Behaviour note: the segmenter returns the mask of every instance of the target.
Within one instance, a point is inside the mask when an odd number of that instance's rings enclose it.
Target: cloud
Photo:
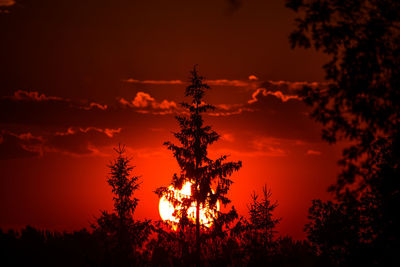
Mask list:
[[[280,139],[276,138],[266,137],[258,137],[260,138],[255,138],[252,142],[253,148],[254,146],[255,151],[261,151],[265,153],[270,156],[286,156],[287,152],[282,148]]]
[[[117,134],[121,132],[121,128],[115,129],[109,129],[107,128],[103,129],[94,127],[80,128],[75,129],[71,127],[65,132],[57,132],[55,135],[61,136],[70,135],[76,134],[78,132],[88,133],[90,131],[95,131],[97,132],[106,134],[106,135],[111,138],[115,135],[113,134]]]
[[[254,75],[251,75],[247,78],[252,81],[257,81],[258,79],[259,78]]]
[[[138,92],[135,97],[131,102],[132,106],[139,108],[144,108],[149,106],[150,105],[155,103],[155,99],[148,94],[143,92]]]
[[[114,135],[119,133],[121,132],[121,128],[115,129],[109,129],[105,128],[107,129],[103,129],[103,132],[108,136],[111,138],[115,136]]]
[[[40,137],[35,137],[29,132],[21,134],[16,134],[6,131],[2,131],[0,134],[0,160],[12,159],[19,158],[28,158],[40,156],[42,153],[41,146],[44,140]]]
[[[18,90],[11,96],[4,96],[3,99],[10,99],[15,101],[36,102],[41,102],[41,101],[45,102],[47,101],[62,102],[70,104],[82,109],[87,110],[96,109],[105,110],[109,107],[106,105],[100,104],[95,102],[91,102],[91,103],[87,105],[86,105],[83,100],[82,103],[73,103],[70,99],[54,96],[48,96],[42,93],[36,92],[38,91],[32,91]]]
[[[252,95],[252,99],[251,99],[247,102],[250,104],[252,104],[258,101],[259,96],[263,95],[264,96],[272,95],[278,98],[284,102],[288,101],[292,99],[300,100],[300,98],[296,95],[287,95],[283,93],[280,91],[269,91],[264,88],[258,88]]]
[[[254,105],[261,98],[267,96],[272,96],[284,102],[292,100],[302,100],[296,95],[295,91],[305,85],[315,87],[321,85],[314,82],[300,82],[278,81],[269,81],[260,83],[258,77],[254,75],[249,75],[248,80],[232,80],[226,79],[206,80],[206,83],[212,86],[241,87],[249,88],[251,90],[255,90],[247,103],[241,104],[216,104],[216,110],[209,112],[208,115],[217,117],[224,116],[238,115],[244,112],[255,112]],[[155,100],[150,94],[139,91],[133,100],[129,101],[123,98],[120,99],[120,103],[125,106],[137,108],[139,113],[146,114],[169,114],[178,110],[176,103],[173,101],[164,100],[160,103]],[[178,80],[165,81],[151,80],[142,81],[133,79],[127,79],[126,82],[148,84],[184,84],[185,82]],[[264,85],[266,87],[259,87],[260,84]],[[152,111],[151,108],[156,110]]]
[[[46,101],[53,100],[60,101],[65,100],[60,97],[48,96],[47,96],[44,94],[40,94],[40,93],[35,91],[31,91],[17,90],[18,91],[14,92],[14,95],[8,98],[10,98],[15,100],[28,101]],[[68,101],[70,100],[66,100],[64,101]]]
[[[103,105],[98,103],[92,102],[87,106],[81,108],[87,110],[89,110],[97,108],[98,109],[102,110],[106,110],[108,107],[109,106],[105,104]]]
[[[287,94],[281,91],[269,91],[264,88],[258,88],[258,90],[254,91],[249,97],[240,104],[218,104],[216,110],[209,114],[213,117],[212,122],[218,123],[223,129],[229,129],[230,132],[238,133],[248,131],[253,133],[249,136],[236,139],[245,140],[253,135],[264,135],[269,137],[292,140],[298,140],[306,143],[315,140],[319,140],[321,128],[319,124],[310,119],[308,114],[309,108],[297,95]],[[266,146],[264,150],[271,154],[285,155],[286,149],[271,145],[268,147]],[[220,116],[232,116],[232,118],[224,120],[216,120]],[[276,148],[282,149],[284,151],[276,150]],[[301,153],[305,153],[304,148]]]
[[[147,133],[147,129],[154,128],[170,129],[174,121],[173,114],[179,112],[174,101],[158,100],[151,96],[147,97],[143,95],[126,101],[131,107],[122,105],[117,99],[110,103],[97,105],[85,100],[67,100],[61,97],[54,98],[40,93],[35,94],[29,93],[13,93],[9,96],[0,97],[0,129],[6,130],[13,133],[21,133],[30,132],[35,135],[43,137],[43,143],[31,156],[51,152],[75,155],[100,155],[104,149],[103,145],[110,146],[121,142],[138,147],[148,146],[154,143],[149,135],[158,138],[164,133],[140,134],[136,133],[140,128],[140,132]],[[133,105],[131,100],[138,106],[140,102],[146,101],[146,108],[138,108]],[[88,139],[88,136],[93,136],[93,140]],[[62,145],[68,142],[72,145]],[[18,147],[22,141],[18,140]],[[160,144],[165,140],[161,139]],[[132,139],[132,135],[137,137]]]
[[[234,135],[229,133],[225,133],[221,135],[221,140],[223,140],[229,142],[234,142],[235,140]]]
[[[50,96],[34,91],[28,91],[18,90],[10,96],[4,96],[0,97],[0,124],[7,125],[23,125],[26,127],[36,126],[64,129],[71,126],[82,127],[96,126],[103,128],[115,128],[117,123],[116,118],[132,116],[135,110],[123,111],[120,103],[115,100],[108,104],[101,104],[94,101],[88,101],[84,99],[80,100],[72,100],[57,96]],[[168,103],[162,103],[162,107],[166,107]]]
[[[314,150],[310,150],[305,153],[307,146],[311,146],[316,145],[316,140],[304,140],[298,139],[298,136],[273,136],[270,131],[254,131],[254,129],[247,129],[244,131],[235,131],[235,140],[240,140],[240,142],[230,142],[224,138],[224,134],[220,135],[222,136],[221,141],[228,141],[218,143],[216,147],[212,147],[210,152],[214,155],[223,154],[233,155],[238,158],[245,157],[255,158],[266,157],[282,158],[283,157],[301,157],[311,155],[320,155],[321,152]],[[242,128],[246,127],[244,124]]]
[[[209,112],[208,115],[217,117],[221,116],[225,116],[238,115],[244,112],[245,111],[253,111],[252,109],[242,104],[219,104],[215,105],[215,110]]]
[[[219,149],[211,149],[209,153],[213,156],[224,155],[233,155],[236,157],[240,158],[244,157],[251,158],[272,157],[283,157],[287,155],[287,152],[281,149],[271,148],[264,150],[241,150],[229,148],[223,148]]]
[[[253,104],[255,104],[261,96],[273,96],[283,102],[286,102],[290,100],[300,100],[299,96],[292,94],[287,94],[281,91],[268,90],[265,88],[257,88],[253,93],[250,99],[244,104],[216,104],[216,110],[209,112],[208,115],[217,117],[220,116],[228,116],[241,114],[246,111],[250,112],[254,111]],[[161,102],[157,102],[156,99],[149,94],[144,92],[138,92],[133,100],[127,100],[124,98],[120,98],[119,102],[124,106],[126,106],[137,109],[137,112],[144,114],[170,114],[174,112],[180,112],[176,102],[172,101],[164,100]],[[221,86],[240,87],[255,88],[258,82],[258,78],[254,75],[249,75],[248,81],[238,80],[228,80],[226,79],[210,80],[205,81],[212,86]],[[136,82],[160,84],[171,81],[145,81],[131,80]],[[275,83],[280,86],[289,84],[288,83],[280,81]],[[174,83],[178,83],[177,79]]]
[[[160,85],[170,85],[183,84],[184,82],[180,80],[142,80],[138,80],[131,78],[127,79],[122,81],[129,83],[143,84]]]
[[[238,80],[231,80],[223,79],[219,79],[217,80],[206,80],[206,83],[211,86],[225,86],[242,87],[246,87],[250,85],[250,82],[246,81]]]
[[[317,156],[321,155],[321,152],[316,150],[310,150],[312,149],[308,150],[307,149],[306,155],[312,155]]]
[[[149,147],[137,148],[127,147],[127,152],[129,155],[133,155],[134,159],[135,158],[149,159],[162,158],[164,159],[172,157],[168,150],[161,146],[156,146],[158,147]]]
[[[115,135],[121,133],[121,128],[115,129],[104,128],[104,129],[93,127],[83,128],[70,127],[66,131],[51,133],[47,133],[40,136],[34,136],[32,133],[28,132],[17,134],[7,131],[2,131],[0,134],[0,160],[8,159],[34,157],[42,156],[44,153],[55,152],[73,156],[92,155],[104,155],[106,154],[101,152],[103,147],[113,145],[116,143],[113,139]]]
[[[225,79],[205,80],[205,81],[208,85],[213,86],[222,86],[243,87],[248,87],[253,85],[258,79],[255,75],[250,75],[248,79],[249,80],[233,80]],[[139,80],[131,78],[123,80],[123,81],[129,83],[140,84],[161,85],[171,85],[188,84],[188,83],[181,80]]]
[[[307,82],[305,81],[301,82],[281,81],[273,81],[269,80],[269,81],[262,82],[259,86],[266,89],[266,90],[274,92],[275,91],[280,91],[286,94],[296,94],[296,91],[300,89],[305,86],[308,86],[312,88],[316,88],[321,86],[325,86],[325,83],[311,82]]]
[[[45,143],[45,148],[46,152],[57,152],[75,156],[89,155],[93,154],[100,155],[105,155],[101,151],[101,147],[114,145],[116,143],[113,139],[114,135],[120,133],[121,129],[102,129],[94,127],[82,128],[75,128],[71,127],[64,132],[58,132],[51,136],[49,136]]]
[[[302,100],[296,95],[289,95],[285,94],[280,91],[269,91],[264,88],[259,88],[255,91],[254,91],[250,99],[244,104],[216,104],[216,110],[209,112],[209,115],[214,116],[227,116],[236,115],[240,114],[244,112],[254,112],[257,102],[265,100],[265,97],[270,96],[281,101],[282,102],[286,102],[290,100],[296,100],[299,102]],[[264,107],[261,108],[264,109]]]
[[[176,102],[172,101],[164,100],[158,103],[155,98],[153,98],[150,94],[143,92],[137,92],[137,93],[133,100],[127,100],[121,97],[119,101],[123,106],[125,106],[137,109],[139,113],[165,114],[169,114],[177,111],[178,107]]]
[[[16,2],[13,0],[0,0],[0,7],[8,7],[13,6]]]

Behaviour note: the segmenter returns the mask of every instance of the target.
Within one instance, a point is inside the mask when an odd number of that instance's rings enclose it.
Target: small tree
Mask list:
[[[115,150],[117,157],[108,165],[110,172],[106,182],[112,187],[114,206],[114,212],[110,214],[104,210],[101,217],[97,219],[97,225],[92,225],[96,232],[105,240],[106,248],[106,253],[111,252],[116,258],[112,260],[114,264],[131,264],[134,256],[135,249],[143,244],[147,239],[151,231],[150,221],[146,220],[142,222],[133,220],[133,214],[137,206],[139,200],[134,197],[134,192],[139,189],[140,183],[138,183],[139,177],[131,174],[134,167],[130,165],[130,160],[125,154],[125,146],[119,145]]]
[[[263,195],[261,199],[254,191],[251,196],[251,202],[248,206],[249,220],[244,220],[239,225],[237,237],[239,239],[243,254],[249,265],[254,266],[267,264],[272,262],[271,256],[275,251],[277,244],[276,240],[273,239],[276,232],[275,228],[281,219],[273,217],[273,212],[278,205],[277,202],[271,202],[271,197],[272,195],[271,190],[264,186],[263,189]]]
[[[120,146],[119,144],[118,148],[114,148],[118,155],[116,159],[109,165],[110,171],[110,175],[107,179],[108,184],[112,187],[112,192],[116,195],[113,197],[114,203],[114,209],[121,223],[121,226],[126,226],[126,223],[131,219],[139,200],[137,198],[133,197],[134,191],[138,189],[140,184],[138,182],[139,176],[130,176],[134,166],[130,166],[130,161],[125,155],[125,146]]]
[[[248,207],[249,210],[251,227],[257,234],[255,238],[259,239],[260,242],[264,247],[271,246],[274,235],[277,231],[275,229],[276,225],[280,222],[280,218],[274,218],[272,213],[279,204],[276,202],[272,203],[271,200],[272,193],[270,188],[269,190],[266,185],[263,188],[263,198],[259,200],[259,196],[255,192],[251,195],[252,201]]]
[[[155,191],[160,197],[164,195],[168,197],[173,204],[181,207],[176,212],[180,219],[180,225],[181,231],[186,225],[190,225],[188,218],[187,211],[190,206],[195,205],[195,232],[196,254],[200,258],[201,235],[200,210],[206,207],[210,212],[205,215],[216,220],[215,213],[222,217],[222,213],[217,211],[217,201],[221,201],[225,205],[231,202],[226,196],[232,182],[228,177],[235,171],[239,170],[242,165],[241,162],[225,162],[227,156],[225,155],[213,160],[208,157],[208,146],[217,141],[221,137],[209,126],[204,125],[203,115],[215,107],[206,103],[203,99],[206,90],[211,88],[203,81],[205,79],[198,74],[196,67],[191,72],[190,84],[186,89],[185,95],[193,99],[190,103],[181,103],[181,105],[186,111],[187,116],[176,116],[181,130],[173,135],[179,140],[180,145],[176,145],[171,142],[164,143],[173,153],[181,169],[180,175],[175,174],[172,181],[173,187],[180,189],[187,182],[191,182],[191,196],[178,201],[174,196],[174,192],[166,187],[160,187]]]

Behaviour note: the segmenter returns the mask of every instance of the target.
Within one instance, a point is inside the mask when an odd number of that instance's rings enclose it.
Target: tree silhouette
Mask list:
[[[166,187],[160,187],[155,192],[161,196],[166,195],[176,207],[181,206],[176,212],[180,219],[180,227],[181,231],[187,225],[191,225],[188,216],[187,211],[191,205],[195,205],[195,231],[196,257],[199,261],[201,244],[201,233],[200,210],[205,209],[211,212],[205,214],[211,219],[224,218],[222,213],[217,211],[217,201],[221,201],[225,205],[231,202],[226,196],[232,182],[229,178],[233,171],[239,170],[241,166],[241,162],[225,162],[227,156],[225,155],[213,160],[208,157],[208,146],[217,141],[221,137],[209,126],[204,125],[203,116],[207,111],[214,109],[212,105],[205,103],[203,99],[206,90],[211,88],[203,82],[204,78],[198,74],[196,65],[191,72],[190,84],[186,89],[185,95],[193,100],[189,103],[180,103],[188,116],[177,116],[180,128],[179,132],[173,134],[179,141],[180,145],[176,145],[171,142],[165,142],[165,144],[173,153],[181,169],[180,175],[175,174],[172,181],[172,187],[180,189],[187,182],[191,182],[191,196],[178,201],[171,190]]]
[[[142,222],[133,220],[133,214],[137,206],[139,200],[134,197],[134,192],[139,189],[140,184],[138,182],[139,177],[131,174],[134,167],[130,165],[130,160],[125,154],[125,146],[119,145],[115,150],[117,157],[109,164],[110,172],[107,181],[112,188],[114,204],[114,213],[110,213],[103,211],[101,217],[97,219],[97,224],[92,225],[96,233],[101,239],[105,241],[106,250],[112,250],[106,252],[115,254],[111,264],[126,265],[130,265],[134,259],[135,250],[141,246],[147,239],[152,229],[150,221],[146,220]]]
[[[309,216],[310,222],[304,227],[309,241],[313,244],[321,258],[323,265],[344,266],[350,266],[357,263],[360,264],[361,262],[368,263],[364,254],[364,259],[358,255],[360,249],[362,234],[360,230],[361,216],[358,202],[353,199],[350,193],[344,202],[334,203],[330,201],[324,202],[320,200],[314,200],[309,212]]]
[[[356,1],[320,0],[288,0],[287,6],[302,15],[296,19],[297,27],[290,36],[291,46],[312,47],[329,55],[331,59],[325,66],[327,84],[316,89],[305,87],[299,93],[312,108],[311,116],[324,125],[323,138],[332,144],[343,137],[351,141],[351,145],[343,151],[343,156],[340,163],[344,167],[336,182],[328,190],[335,192],[338,204],[315,201],[310,211],[311,222],[306,228],[310,239],[326,254],[342,251],[343,261],[350,265],[354,259],[369,258],[368,264],[392,265],[400,262],[396,255],[400,247],[399,221],[396,210],[400,203],[399,165],[400,161],[400,74],[399,64],[400,60],[400,2],[392,0]],[[331,232],[329,236],[334,240],[323,240],[324,227]],[[333,235],[339,233],[348,232],[353,234]],[[350,237],[358,241],[347,242]]]
[[[258,243],[265,247],[271,246],[273,243],[273,237],[276,232],[275,227],[280,222],[280,218],[274,218],[272,213],[278,205],[277,202],[271,204],[271,195],[272,197],[271,189],[268,189],[266,185],[263,188],[263,198],[259,200],[259,196],[255,192],[251,195],[252,201],[248,207],[250,216],[250,221],[252,230],[256,233],[253,239],[258,239]]]
[[[246,258],[247,264],[251,266],[256,266],[268,264],[268,265],[272,264],[273,258],[275,256],[278,243],[277,240],[274,240],[274,235],[278,232],[274,229],[281,219],[273,217],[273,213],[278,204],[277,202],[272,203],[271,198],[272,194],[270,189],[265,185],[263,189],[262,199],[254,191],[251,195],[251,201],[248,206],[249,220],[243,220],[238,222],[236,231],[236,235],[242,248],[243,257]]]
[[[130,160],[124,155],[125,151],[125,146],[118,145],[118,148],[114,148],[118,155],[118,156],[113,163],[109,165],[110,171],[110,175],[107,179],[108,184],[112,187],[112,192],[116,195],[113,197],[114,203],[114,208],[121,223],[121,225],[125,225],[127,221],[131,218],[139,200],[137,198],[133,197],[134,191],[138,189],[140,184],[138,182],[139,176],[130,176],[133,168],[130,164]]]
[[[324,67],[328,84],[315,89],[306,86],[300,92],[306,103],[312,106],[311,116],[324,125],[323,138],[332,143],[342,137],[350,138],[355,144],[344,150],[342,163],[344,170],[331,190],[340,194],[347,186],[359,181],[359,189],[366,186],[365,181],[360,181],[356,177],[371,172],[374,158],[380,153],[380,147],[393,143],[394,139],[399,137],[400,111],[400,92],[399,88],[400,80],[400,71],[398,67],[400,62],[400,2],[392,0],[372,1],[363,0],[353,1],[327,0],[323,1],[315,0],[304,1],[294,0],[289,0],[286,5],[304,16],[296,18],[297,28],[290,36],[290,40],[293,47],[298,46],[307,48],[311,46],[329,55],[331,59]]]

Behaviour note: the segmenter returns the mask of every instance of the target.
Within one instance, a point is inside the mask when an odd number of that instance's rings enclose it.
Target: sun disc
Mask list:
[[[178,223],[180,219],[173,216],[175,209],[170,201],[164,196],[160,198],[159,207],[159,212],[162,220],[172,222]],[[200,224],[201,224],[207,227],[211,226],[213,222],[213,218],[216,214],[216,211],[207,207],[203,208],[201,204],[200,209]],[[191,194],[191,182],[186,182],[183,186],[181,190],[176,189],[172,186],[169,187],[169,190],[172,190],[176,199],[180,200],[184,197],[189,197]],[[188,211],[188,216],[194,223],[196,216],[196,206],[194,202],[191,207],[189,207]],[[218,212],[220,208],[219,201],[217,201],[216,205],[216,209]]]

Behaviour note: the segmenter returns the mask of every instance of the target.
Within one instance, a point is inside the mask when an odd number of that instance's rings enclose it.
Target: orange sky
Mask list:
[[[21,227],[27,224],[50,229],[71,230],[86,227],[101,210],[112,210],[112,194],[106,180],[108,162],[113,158],[112,146],[122,143],[127,144],[135,166],[135,174],[141,175],[142,186],[138,194],[140,202],[135,214],[139,218],[159,219],[157,197],[153,192],[157,187],[168,184],[178,167],[171,153],[162,145],[164,141],[174,141],[171,131],[179,130],[174,116],[181,112],[178,102],[182,101],[190,69],[196,64],[211,86],[206,99],[219,108],[204,118],[223,138],[210,148],[211,155],[230,154],[232,160],[242,160],[243,168],[233,176],[234,184],[230,192],[232,203],[244,217],[252,191],[260,192],[264,183],[271,187],[273,197],[279,204],[275,215],[283,218],[279,227],[281,234],[302,238],[308,209],[313,198],[327,198],[326,188],[334,181],[338,170],[336,162],[340,155],[340,147],[328,145],[320,140],[320,126],[307,117],[307,108],[295,94],[294,90],[305,83],[314,86],[323,81],[322,65],[326,59],[322,55],[309,51],[290,49],[287,36],[293,27],[294,14],[284,8],[284,1],[127,1],[84,1],[19,0],[13,1],[0,1],[0,30],[2,37],[0,44],[0,89],[0,228]]]

